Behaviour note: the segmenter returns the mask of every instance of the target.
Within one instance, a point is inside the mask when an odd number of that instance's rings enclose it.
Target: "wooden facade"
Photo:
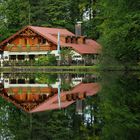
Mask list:
[[[25,52],[40,51],[47,51],[56,50],[57,48],[57,46],[44,38],[41,36],[35,33],[29,29],[27,28],[26,30],[21,33],[11,40],[11,42],[8,42],[4,47],[4,51],[17,52]]]

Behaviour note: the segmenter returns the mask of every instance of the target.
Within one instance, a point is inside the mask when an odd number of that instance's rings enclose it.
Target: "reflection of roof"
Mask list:
[[[67,94],[86,93],[87,96],[92,96],[96,94],[99,90],[99,88],[100,88],[98,83],[81,83],[79,84],[72,89],[71,91],[61,92],[61,98]],[[57,100],[58,100],[58,96],[56,95],[52,96],[49,100],[47,100],[36,107],[29,112],[31,113],[38,112],[42,111],[55,109],[59,109],[59,106]],[[69,106],[71,104],[75,102],[73,101],[67,101],[67,100],[61,103],[61,108],[65,108]]]
[[[50,41],[56,45],[57,45],[57,36],[58,32],[60,32],[60,36],[66,36],[64,37],[71,36],[75,36],[74,34],[66,29],[56,28],[39,27],[35,26],[27,26],[27,27],[23,29],[16,33],[12,36],[0,43],[0,47],[1,46],[9,41],[13,38],[15,37],[23,31],[28,28]],[[84,44],[67,43],[65,43],[61,41],[60,42],[61,47],[69,47],[73,49],[77,52],[81,54],[89,54],[100,53],[101,49],[101,46],[95,41],[91,39],[86,39],[86,43]]]
[[[89,96],[95,94],[99,91],[99,84],[97,83],[81,83],[76,86],[74,88],[70,93],[86,93],[88,97]]]

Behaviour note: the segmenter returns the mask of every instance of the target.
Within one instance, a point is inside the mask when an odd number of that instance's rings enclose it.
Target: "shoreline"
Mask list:
[[[76,73],[76,72],[80,73],[87,72],[85,73],[90,73],[95,72],[99,70],[97,66],[14,66],[10,67],[0,67],[0,72],[7,73],[34,73],[38,72],[49,73]]]
[[[4,67],[0,67],[0,72],[7,73],[34,73],[38,72],[49,73],[77,73],[75,72],[82,73],[90,73],[102,71],[107,71],[105,72],[110,71],[140,71],[140,66],[135,66],[127,67],[127,69],[124,67],[117,67],[115,66],[102,68],[102,67],[95,65],[93,66],[20,66]]]

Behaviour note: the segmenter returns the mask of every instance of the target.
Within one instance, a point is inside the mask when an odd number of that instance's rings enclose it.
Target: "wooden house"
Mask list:
[[[76,60],[75,61],[84,59],[83,58],[83,56],[90,55],[94,55],[94,59],[101,51],[101,46],[95,41],[91,39],[88,39],[85,37],[71,32],[66,29],[58,28],[39,27],[35,26],[27,26],[0,43],[0,58],[1,62],[4,61],[14,61],[23,60],[21,61],[28,60],[32,60],[39,59],[37,58],[41,56],[39,55],[47,55],[48,53],[49,52],[57,57],[58,55],[57,47],[58,45],[58,33],[60,33],[60,41],[59,39],[60,45],[60,49],[65,48],[69,48],[72,52],[72,60]]]

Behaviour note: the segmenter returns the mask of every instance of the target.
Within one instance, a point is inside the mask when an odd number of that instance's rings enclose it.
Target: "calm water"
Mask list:
[[[77,140],[139,140],[140,124],[140,73],[121,73],[107,72],[109,73],[91,74],[40,74],[42,73],[34,74],[1,74],[0,87],[0,140],[72,140],[70,139]]]

